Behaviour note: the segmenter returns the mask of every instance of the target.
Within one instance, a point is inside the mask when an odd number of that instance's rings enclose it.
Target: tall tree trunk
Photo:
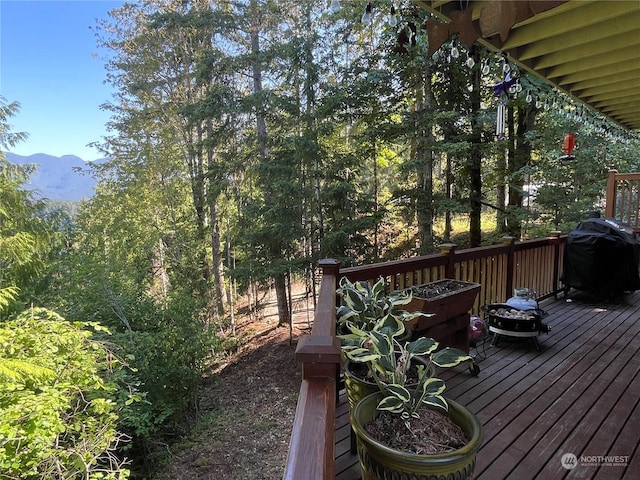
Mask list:
[[[471,247],[477,247],[481,245],[482,238],[481,223],[482,191],[482,171],[481,124],[478,119],[481,111],[481,99],[480,92],[481,88],[480,69],[473,69],[472,84],[473,88],[470,95],[471,101],[471,118],[472,126],[471,141],[472,147],[470,153],[469,165],[470,183],[470,224],[469,239]],[[480,56],[478,48],[475,47],[470,51],[477,65],[480,65]]]
[[[433,245],[433,224],[434,220],[433,205],[433,136],[430,123],[427,119],[432,110],[433,102],[433,97],[431,89],[431,68],[427,65],[421,75],[417,86],[416,119],[416,146],[415,151],[417,170],[417,195],[416,206],[418,226],[419,254],[429,253]]]
[[[289,326],[292,321],[287,285],[287,275],[283,273],[274,275],[274,283],[276,295],[278,311],[278,326]]]
[[[451,155],[447,152],[444,153],[446,159],[445,162],[445,196],[447,200],[452,200],[452,187],[453,183],[452,166]],[[450,241],[453,228],[452,225],[452,219],[453,215],[451,209],[447,209],[445,213],[445,221],[444,238]]]
[[[507,231],[509,235],[520,238],[522,234],[522,222],[520,212],[522,211],[523,201],[524,175],[521,170],[530,163],[531,157],[531,146],[526,140],[526,133],[534,128],[535,122],[536,111],[534,105],[528,105],[524,108],[518,108],[517,113],[517,125],[513,118],[513,108],[511,112],[512,119],[510,123],[514,124],[514,132],[513,141],[511,145],[513,153],[510,160],[509,171],[509,210],[511,214],[508,217]]]
[[[253,92],[257,97],[263,90],[262,76],[263,66],[260,59],[261,53],[260,41],[261,23],[261,15],[259,3],[255,0],[252,0],[250,6],[252,14],[252,25],[250,31],[250,37],[251,53],[253,58],[252,67]],[[290,321],[290,313],[287,298],[286,279],[284,273],[276,273],[274,276],[274,285],[276,292],[278,311],[279,325],[287,325]],[[269,161],[268,140],[265,114],[262,106],[258,106],[256,113],[256,129],[258,141],[258,148],[260,160],[265,163]],[[271,257],[272,259],[277,258],[282,258],[281,252],[273,251]]]
[[[496,215],[497,231],[501,233],[506,233],[507,220],[506,215],[506,186],[507,156],[507,151],[503,150],[502,152],[499,152],[496,161],[497,180],[496,195],[497,214]]]

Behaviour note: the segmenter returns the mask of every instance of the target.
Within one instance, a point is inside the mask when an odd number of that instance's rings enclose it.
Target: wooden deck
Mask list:
[[[543,321],[551,327],[551,333],[539,336],[541,350],[537,351],[532,342],[501,340],[496,347],[486,342],[486,358],[476,357],[481,370],[476,378],[465,368],[457,367],[442,374],[447,383],[445,395],[461,403],[477,414],[484,427],[484,442],[478,455],[474,478],[486,480],[515,479],[636,479],[640,470],[640,377],[640,292],[610,300],[598,301],[583,293],[571,291],[568,299],[548,300],[540,305],[550,315]],[[343,391],[336,413],[336,480],[355,480],[361,478],[356,456],[349,454],[348,406]],[[577,459],[575,469],[565,469],[560,459],[566,454],[574,454]]]

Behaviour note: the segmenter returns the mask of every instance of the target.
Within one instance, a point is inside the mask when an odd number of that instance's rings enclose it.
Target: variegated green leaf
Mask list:
[[[343,289],[343,297],[342,304],[351,309],[357,312],[362,312],[365,310],[365,306],[362,295],[354,289],[348,288]]]
[[[377,282],[373,285],[372,290],[372,297],[377,298],[379,298],[384,295],[386,283],[383,277],[380,277]]]
[[[396,336],[401,335],[405,332],[405,328],[403,322],[395,317],[391,312],[380,319],[375,326],[373,330],[382,334],[390,338]]]
[[[430,338],[425,337],[421,337],[409,343],[406,346],[407,351],[413,355],[427,355],[434,351],[438,347],[438,343],[434,340]]]
[[[364,338],[368,337],[369,333],[368,331],[358,328],[355,323],[348,321],[350,322],[346,322],[346,326],[348,330],[352,332],[352,334],[361,338],[361,339]]]
[[[361,348],[359,349],[354,349],[352,350],[344,349],[345,355],[351,360],[355,362],[360,362],[360,363],[372,361],[376,361],[381,356],[378,354],[368,349]]]
[[[463,362],[471,360],[471,357],[461,350],[456,348],[449,347],[445,347],[445,348],[431,355],[431,359],[433,363],[441,367],[452,367],[458,365]]]
[[[411,394],[408,389],[403,386],[396,384],[385,385],[385,390],[390,394],[398,398],[403,402],[409,402],[410,398],[411,398]]]
[[[350,319],[355,317],[359,317],[360,313],[344,305],[342,305],[336,308],[336,317],[339,322],[344,323]]]
[[[423,398],[422,401],[424,404],[429,405],[440,408],[448,412],[448,403],[443,397],[438,395],[428,396]]]
[[[374,330],[370,332],[370,337],[374,344],[376,349],[381,355],[385,356],[389,355],[392,351],[393,346],[391,342],[391,337],[383,333]]]
[[[395,307],[409,304],[412,300],[412,295],[410,294],[404,293],[400,293],[393,296],[389,297],[389,301],[391,305]]]
[[[423,391],[425,394],[430,396],[435,395],[439,395],[443,393],[446,388],[445,382],[443,380],[436,378],[429,378],[424,382],[423,387]]]
[[[379,403],[377,407],[378,410],[382,410],[389,411],[393,413],[399,413],[403,412],[404,408],[404,403],[398,398],[394,396],[389,396],[382,399]]]
[[[378,366],[380,371],[386,376],[391,372],[395,371],[395,365],[393,362],[393,357],[390,355],[386,356],[382,356],[376,361],[376,365]]]

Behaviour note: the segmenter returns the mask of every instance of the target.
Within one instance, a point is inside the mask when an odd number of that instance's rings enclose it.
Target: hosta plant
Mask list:
[[[470,356],[461,350],[449,346],[437,351],[439,343],[432,338],[422,337],[405,344],[397,341],[397,329],[403,327],[401,320],[395,326],[382,318],[370,331],[352,329],[352,335],[343,336],[343,352],[352,362],[365,362],[368,366],[370,373],[384,394],[376,409],[399,415],[409,430],[412,418],[419,418],[421,407],[430,406],[447,411],[449,406],[443,395],[445,388],[444,381],[434,376],[435,369],[431,365],[443,368],[452,367],[471,360]],[[422,357],[427,364],[418,364],[418,381],[409,381],[408,373],[414,357]]]
[[[364,332],[385,327],[391,327],[395,337],[401,335],[405,332],[404,323],[414,318],[426,315],[421,312],[407,312],[401,308],[412,302],[412,294],[410,290],[396,292],[392,294],[386,294],[386,284],[381,276],[375,284],[364,281],[351,282],[345,277],[341,277],[337,291],[339,299],[339,304],[336,309],[336,315],[339,331],[346,334]]]

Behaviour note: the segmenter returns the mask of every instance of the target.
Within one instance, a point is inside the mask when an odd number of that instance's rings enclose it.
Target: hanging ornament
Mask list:
[[[575,133],[568,133],[564,135],[563,146],[563,150],[566,154],[559,158],[562,160],[571,160],[576,158],[571,154],[575,146]]]
[[[527,93],[526,97],[526,101],[527,103],[531,103],[532,101],[532,96],[530,90],[528,90]]]
[[[473,68],[475,65],[475,59],[474,61],[473,57],[469,56],[465,62],[468,68]]]
[[[505,138],[506,122],[506,108],[508,101],[504,96],[498,99],[498,104],[496,120],[496,135],[499,140],[503,140]]]
[[[332,0],[329,9],[334,13],[340,12],[341,6],[340,0]]]
[[[416,42],[416,34],[417,28],[415,24],[409,21],[404,27],[399,30],[394,51],[400,54],[404,54],[408,53],[411,48],[415,46]]]
[[[514,87],[516,80],[512,78],[510,73],[507,73],[503,81],[495,85],[494,86],[494,94],[498,99],[498,105],[496,123],[496,136],[501,140],[505,138],[506,120],[506,106],[507,106],[510,89]]]

